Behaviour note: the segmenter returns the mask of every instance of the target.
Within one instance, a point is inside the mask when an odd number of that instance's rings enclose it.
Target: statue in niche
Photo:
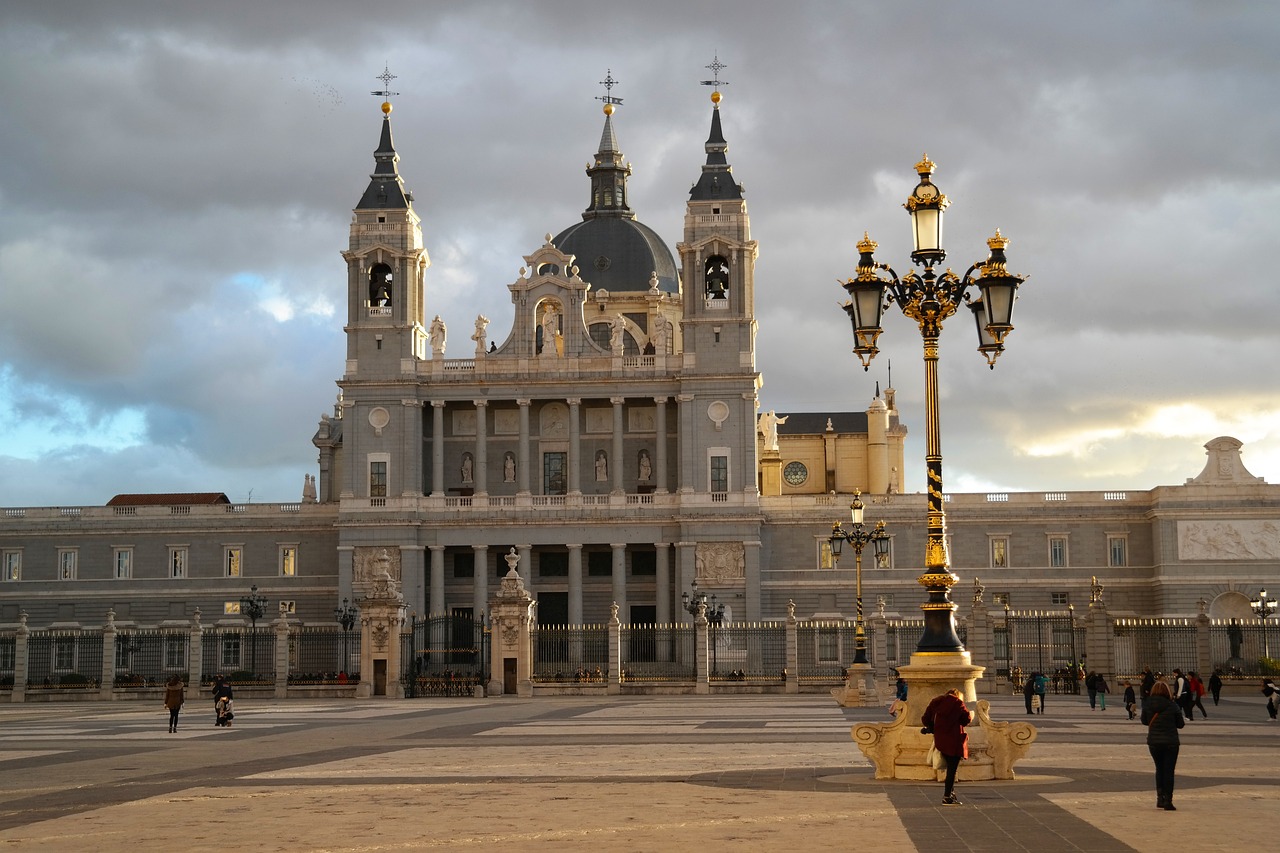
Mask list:
[[[513,452],[506,452],[504,456],[504,482],[511,483],[515,482],[516,474],[516,464]]]
[[[608,459],[605,450],[598,450],[595,456],[595,478],[597,482],[608,482]]]
[[[619,356],[623,354],[624,344],[624,336],[626,328],[626,322],[622,315],[615,315],[610,325],[610,348],[614,356]]]
[[[429,341],[434,354],[438,354],[442,355],[445,351],[447,335],[447,327],[438,313],[434,318],[429,328]]]
[[[638,480],[646,482],[650,480],[652,475],[652,466],[650,457],[647,450],[643,449],[639,451],[638,460]]]
[[[475,351],[478,356],[485,352],[485,345],[487,338],[487,327],[489,324],[489,319],[482,314],[476,317],[474,332],[471,338],[475,343],[476,347]]]
[[[773,409],[759,415],[758,432],[764,436],[765,449],[775,451],[779,449],[777,427],[787,421],[788,417],[778,417]]]
[[[667,318],[661,314],[657,314],[654,318],[653,323],[653,328],[650,340],[657,354],[666,354],[668,349],[668,334],[669,328]]]
[[[471,453],[464,453],[461,462],[461,478],[463,484],[473,484],[473,458]]]
[[[548,301],[545,306],[541,322],[542,332],[542,354],[547,356],[558,355],[558,350],[556,346],[556,339],[560,333],[559,324],[560,326],[559,315],[554,305]]]

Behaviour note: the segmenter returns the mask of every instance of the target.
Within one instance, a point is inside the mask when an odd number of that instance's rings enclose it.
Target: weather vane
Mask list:
[[[594,99],[600,100],[608,107],[622,104],[622,99],[611,95],[611,88],[619,83],[611,75],[611,69],[607,69],[606,79],[600,82],[606,89],[606,95],[602,96],[598,96]],[[612,110],[607,110],[607,112],[612,112]]]
[[[723,81],[719,79],[719,72],[727,67],[727,65],[720,63],[717,54],[713,57],[713,62],[705,67],[713,72],[713,80],[701,81],[701,85],[708,86],[712,86],[714,92],[719,92],[720,87],[728,85],[728,81]]]
[[[384,66],[384,72],[380,75],[376,75],[375,79],[380,79],[383,83],[383,89],[378,91],[371,92],[372,95],[381,97],[385,100],[400,94],[399,92],[393,92],[389,90],[389,85],[392,79],[397,79],[397,75],[390,74],[389,70],[389,66]]]

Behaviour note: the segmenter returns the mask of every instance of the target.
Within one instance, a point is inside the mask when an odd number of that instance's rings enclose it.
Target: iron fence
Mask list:
[[[115,640],[114,688],[142,688],[162,685],[170,676],[177,674],[186,682],[189,669],[190,633],[184,630],[138,629],[117,632]]]
[[[708,625],[708,633],[710,665],[709,680],[715,682],[745,682],[784,683],[786,678],[786,622],[766,622],[750,623],[736,622],[726,625]]]
[[[885,667],[894,670],[910,662],[910,657],[919,643],[924,631],[924,619],[898,619],[887,623],[885,644],[886,652]],[[965,641],[963,633],[960,640]]]
[[[288,683],[300,685],[341,684],[360,682],[361,632],[345,631],[338,625],[295,626],[289,636],[289,668]]]
[[[457,613],[425,617],[413,621],[408,630],[401,633],[403,678],[406,695],[412,698],[423,696],[470,696],[477,685],[484,685],[488,679],[487,668],[490,637],[488,627],[467,614]]]
[[[620,631],[622,679],[631,682],[668,681],[694,681],[696,677],[696,639],[695,626],[691,623],[622,625]]]
[[[1280,676],[1280,625],[1273,625],[1270,620],[1251,622],[1233,619],[1211,621],[1209,628],[1209,640],[1211,667],[1221,671],[1223,676],[1242,678],[1247,677]]]
[[[538,625],[531,631],[533,651],[533,680],[537,682],[602,682],[609,671],[609,634],[607,625]]]
[[[99,686],[103,671],[102,662],[103,645],[101,632],[55,629],[32,631],[27,638],[28,658],[28,690],[63,688],[95,688]]]
[[[797,677],[800,683],[825,682],[838,682],[844,680],[847,668],[854,658],[856,640],[854,622],[841,621],[806,621],[797,623],[798,668]],[[870,626],[867,626],[868,661],[871,653]]]
[[[1052,693],[1080,693],[1081,668],[1080,655],[1085,649],[1085,628],[1077,625],[1073,612],[1043,611],[1012,611],[1005,617],[1004,625],[994,631],[995,650],[1003,665],[1004,677],[1020,673],[1025,676],[1033,672],[1043,673],[1049,680]]]
[[[14,682],[16,663],[16,636],[12,633],[0,633],[0,689],[12,689]]]
[[[202,678],[205,685],[211,684],[216,676],[221,676],[232,684],[246,686],[265,686],[274,684],[276,671],[275,632],[272,627],[250,628],[215,626],[204,631],[202,637]]]
[[[1178,668],[1187,671],[1197,669],[1197,627],[1191,620],[1185,619],[1117,619],[1113,631],[1117,679],[1139,679],[1143,669],[1149,667],[1153,672],[1162,673]]]

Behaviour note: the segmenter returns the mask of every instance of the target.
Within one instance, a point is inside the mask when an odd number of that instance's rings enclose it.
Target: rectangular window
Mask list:
[[[183,578],[187,577],[188,550],[186,547],[171,547],[169,550],[169,574],[171,578]]]
[[[818,554],[818,569],[830,569],[834,568],[835,564],[829,539],[824,538],[818,540]]]
[[[239,615],[241,612],[241,606],[239,601],[224,601],[224,615]]]
[[[164,665],[166,670],[182,671],[187,669],[187,637],[180,634],[169,634],[165,636],[164,653]]]
[[[56,637],[54,647],[54,670],[60,672],[73,672],[76,667],[76,641],[74,637]]]
[[[887,593],[877,595],[877,607],[884,609],[893,607],[894,603],[894,593]]]
[[[21,572],[22,552],[14,550],[12,551],[4,551],[2,556],[3,564],[3,581],[17,581],[21,579]]]
[[[1064,607],[1069,606],[1069,593],[1064,591],[1051,592],[1051,606]]]
[[[568,577],[568,554],[564,552],[543,552],[538,555],[539,573],[541,577]]]
[[[593,551],[587,553],[587,573],[589,577],[612,577],[612,556],[611,552],[605,551]]]
[[[729,490],[728,456],[714,455],[710,457],[710,491],[723,493]]]
[[[280,576],[293,577],[297,575],[297,565],[298,547],[295,545],[282,545],[279,552]]]
[[[833,626],[823,626],[818,629],[817,644],[818,661],[825,662],[839,661],[839,636],[838,629]]]
[[[1010,593],[1006,591],[1004,592],[997,592],[993,593],[992,599],[994,605],[1001,606],[1010,605]]]
[[[1004,568],[1008,566],[1008,556],[1009,541],[1007,537],[990,537],[990,566],[993,568]]]
[[[77,561],[78,553],[76,549],[60,549],[58,552],[58,578],[61,580],[75,580],[77,572]]]
[[[453,578],[460,579],[474,578],[475,566],[475,551],[469,552],[460,552],[453,555]]]
[[[240,577],[242,574],[242,548],[239,546],[230,546],[225,548],[224,553],[224,577]]]
[[[656,576],[656,552],[652,551],[642,551],[633,551],[631,555],[631,572],[632,576]]]
[[[543,495],[565,495],[567,488],[567,454],[563,452],[545,452],[543,456]]]
[[[221,635],[220,658],[220,664],[222,668],[230,670],[239,669],[241,665],[241,635],[237,632],[230,632]]]
[[[384,461],[371,461],[369,471],[369,491],[370,497],[387,497],[387,463]]]
[[[1123,567],[1127,566],[1127,539],[1123,536],[1108,536],[1109,567]]]
[[[1048,539],[1049,553],[1049,566],[1052,568],[1063,568],[1067,566],[1067,537],[1053,536]]]
[[[114,575],[115,579],[129,579],[132,575],[132,566],[133,548],[116,548],[113,553]]]

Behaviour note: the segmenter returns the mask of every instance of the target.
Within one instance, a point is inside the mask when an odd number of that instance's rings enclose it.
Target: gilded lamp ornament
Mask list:
[[[901,277],[889,266],[874,259],[878,245],[866,231],[857,245],[859,256],[855,276],[841,283],[849,297],[842,306],[852,323],[855,353],[866,371],[877,353],[883,310],[896,303],[906,317],[916,321],[922,335],[925,361],[926,445],[928,516],[924,571],[917,581],[929,591],[929,600],[921,606],[925,613],[925,630],[918,646],[920,652],[964,651],[954,625],[954,605],[948,595],[958,579],[950,570],[946,539],[937,382],[938,343],[943,324],[963,303],[973,312],[979,339],[978,349],[992,369],[1012,328],[1012,315],[1019,287],[1027,277],[1008,272],[1005,252],[1010,242],[998,229],[988,241],[988,258],[974,263],[959,277],[949,268],[936,272],[947,256],[942,244],[943,213],[951,202],[931,180],[936,164],[925,155],[915,167],[920,180],[904,204],[912,222],[913,244],[911,260],[919,269]]]

